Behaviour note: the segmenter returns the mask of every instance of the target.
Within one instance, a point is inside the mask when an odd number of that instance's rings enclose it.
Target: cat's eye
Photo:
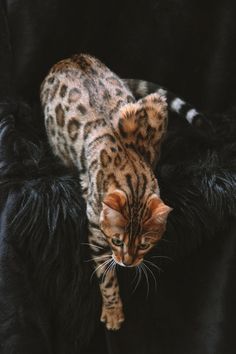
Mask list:
[[[122,247],[124,243],[123,242],[123,241],[118,238],[114,237],[112,238],[112,242],[115,246]]]
[[[144,250],[148,249],[150,245],[149,243],[145,242],[140,244],[139,245],[139,249]]]

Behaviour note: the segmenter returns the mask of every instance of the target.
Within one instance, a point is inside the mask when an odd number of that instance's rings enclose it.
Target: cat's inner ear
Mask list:
[[[100,217],[100,223],[101,227],[104,231],[104,232],[108,234],[116,232],[122,232],[127,223],[125,208],[126,209],[127,198],[124,192],[120,190],[116,190],[108,194],[104,197],[102,211]]]
[[[148,219],[144,222],[144,226],[150,228],[157,226],[161,224],[166,224],[167,218],[169,214],[173,209],[167,205],[155,194],[153,194],[149,199],[147,204],[148,210]]]
[[[112,192],[107,194],[104,199],[103,202],[103,204],[111,209],[115,210],[122,213],[123,210],[126,204],[127,200],[126,194],[121,190],[116,190]]]

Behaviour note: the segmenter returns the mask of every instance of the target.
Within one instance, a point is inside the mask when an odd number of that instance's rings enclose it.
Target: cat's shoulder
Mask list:
[[[84,54],[80,53],[82,54],[75,54],[68,58],[61,60],[54,65],[51,69],[50,73],[60,73],[64,72],[68,70],[76,70],[77,72],[81,72],[89,74],[97,75],[100,71],[106,71],[106,66],[98,59],[88,54]]]

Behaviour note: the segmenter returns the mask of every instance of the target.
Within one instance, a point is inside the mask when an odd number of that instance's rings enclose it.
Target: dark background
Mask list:
[[[232,354],[236,353],[235,334],[236,323],[235,252],[235,227],[232,220],[235,215],[235,180],[236,36],[236,1],[168,0],[112,1],[0,0],[0,30],[1,162],[1,240],[0,345],[0,354],[52,354],[98,353],[121,354]],[[41,150],[43,121],[38,105],[40,84],[53,63],[78,52],[87,52],[96,56],[120,76],[150,80],[166,87],[184,98],[206,114],[214,128],[206,137],[171,117],[169,132],[158,171],[163,197],[176,209],[167,231],[167,242],[162,244],[156,254],[171,256],[175,262],[163,261],[156,263],[165,270],[160,276],[153,270],[159,281],[156,293],[150,276],[151,288],[147,301],[145,278],[135,294],[131,297],[132,274],[119,272],[122,294],[125,304],[126,322],[118,333],[105,333],[99,322],[98,292],[88,287],[89,270],[72,260],[79,245],[73,227],[75,220],[86,221],[83,212],[74,213],[70,208],[73,204],[78,210],[82,202],[74,201],[75,190],[79,196],[78,182],[52,159],[49,149]],[[47,234],[46,219],[59,230],[53,244],[44,240]],[[55,209],[56,201],[69,211],[68,221]],[[74,291],[66,281],[72,272],[79,285]],[[12,231],[9,225],[12,215],[18,217]],[[86,227],[80,225],[79,232],[85,234]],[[52,213],[44,214],[46,208]]]
[[[171,0],[109,1],[72,1],[68,2],[51,0],[43,2],[38,0],[34,1],[14,0],[7,2],[12,50],[14,59],[13,66],[15,73],[17,92],[26,97],[37,98],[39,85],[52,64],[56,61],[77,52],[88,52],[98,57],[122,77],[140,78],[159,83],[183,96],[202,110],[223,111],[235,104],[235,50],[236,32],[235,23],[236,6],[234,1]]]

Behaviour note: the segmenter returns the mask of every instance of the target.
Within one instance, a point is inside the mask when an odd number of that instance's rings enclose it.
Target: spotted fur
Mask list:
[[[141,263],[145,254],[158,242],[164,232],[168,213],[172,210],[161,201],[157,181],[151,168],[155,165],[160,143],[166,131],[167,119],[166,101],[158,94],[153,94],[136,102],[130,90],[123,81],[98,60],[88,55],[76,55],[71,58],[61,61],[53,67],[44,81],[41,88],[41,101],[44,108],[46,129],[50,143],[55,154],[67,165],[75,165],[80,172],[83,194],[87,204],[87,214],[89,222],[89,240],[103,299],[103,305],[101,320],[105,322],[108,329],[118,329],[124,317],[117,279],[113,270],[115,263],[124,266],[135,266]]]
[[[134,79],[128,79],[124,81],[129,87],[133,93],[136,98],[141,98],[146,96],[152,93],[157,93],[167,101],[168,107],[170,111],[174,112],[185,119],[188,123],[199,128],[208,126],[211,124],[206,117],[200,112],[190,104],[170,91],[165,88],[154,83],[142,80]]]

